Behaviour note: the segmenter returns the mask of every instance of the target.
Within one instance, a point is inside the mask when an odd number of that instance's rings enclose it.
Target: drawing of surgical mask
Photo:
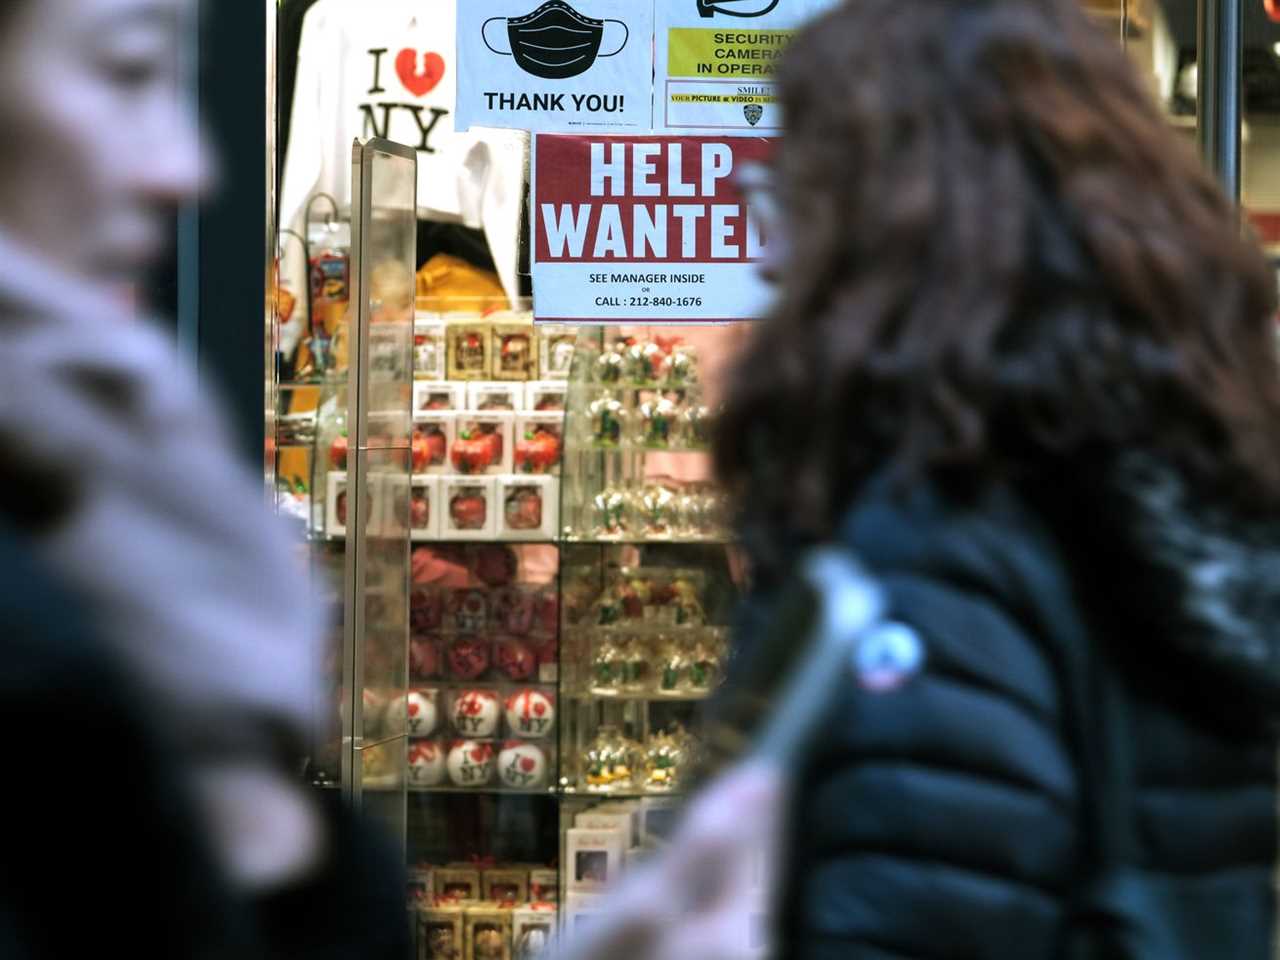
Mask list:
[[[566,79],[580,75],[592,67],[597,58],[615,56],[624,49],[629,39],[629,29],[623,21],[612,19],[599,20],[584,16],[562,0],[548,0],[532,12],[524,16],[511,18],[495,17],[486,21],[482,28],[482,37],[487,47],[494,53],[505,56],[513,56],[517,65],[525,72],[544,79]],[[496,48],[487,35],[491,24],[504,20],[507,24],[509,51]],[[621,27],[621,36],[615,50],[607,53],[600,52],[608,24]]]
[[[721,14],[725,16],[743,18],[752,18],[764,16],[776,8],[781,0],[697,0],[697,10],[701,17],[711,17],[717,14]]]

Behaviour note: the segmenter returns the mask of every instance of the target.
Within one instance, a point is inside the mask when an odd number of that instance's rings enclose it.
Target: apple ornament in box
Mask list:
[[[408,752],[409,775],[410,782],[416,786],[425,787],[432,787],[440,785],[446,776],[444,752],[436,742],[423,740],[411,742]]]
[[[484,431],[473,425],[467,425],[459,429],[452,451],[452,464],[461,474],[475,474],[484,473],[491,465],[500,460],[502,453],[502,440],[500,434]]]
[[[547,759],[542,749],[536,745],[525,741],[513,740],[505,742],[498,758],[498,769],[500,778],[505,785],[515,788],[536,788],[544,785],[547,773]]]
[[[451,642],[448,653],[448,658],[451,674],[458,679],[467,680],[477,679],[488,670],[490,663],[490,650],[488,642],[476,637],[459,637]]]
[[[454,703],[452,713],[454,726],[459,733],[469,737],[484,739],[493,737],[497,733],[500,717],[500,709],[497,695],[491,691],[469,690],[461,693]]]
[[[561,442],[559,436],[552,429],[529,425],[525,429],[515,448],[515,468],[518,473],[548,474],[559,462],[561,455]]]
[[[533,689],[526,689],[511,695],[506,702],[506,717],[509,730],[516,736],[526,738],[538,738],[546,736],[552,732],[555,721],[555,708],[550,698],[540,691]]]
[[[416,636],[410,639],[410,675],[412,680],[432,680],[440,677],[442,669],[442,659],[439,641],[433,638]]]
[[[496,642],[494,660],[498,669],[512,681],[528,681],[537,669],[538,659],[528,644],[517,637],[504,637]]]
[[[491,745],[469,740],[462,740],[454,743],[450,749],[447,761],[447,768],[451,782],[460,787],[476,787],[485,785],[491,781],[494,768],[494,753]]]
[[[443,433],[437,429],[429,430],[419,428],[414,430],[412,437],[412,473],[419,474],[425,472],[429,467],[438,466],[444,463],[446,454],[446,439]]]
[[[531,632],[535,610],[535,598],[533,594],[514,587],[506,587],[496,593],[493,603],[493,624],[501,632],[518,636],[525,636]]]

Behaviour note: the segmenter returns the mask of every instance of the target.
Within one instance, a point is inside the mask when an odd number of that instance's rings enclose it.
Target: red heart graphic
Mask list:
[[[483,763],[487,758],[487,749],[483,747],[478,747],[472,751],[471,756],[476,763]]]
[[[407,90],[418,97],[424,96],[436,87],[444,76],[445,68],[445,60],[436,52],[426,52],[421,55],[422,69],[419,69],[419,52],[407,47],[396,56],[396,69],[402,83]]]
[[[546,705],[542,702],[536,702],[533,706],[533,712],[540,717],[544,715],[546,711]]]
[[[536,761],[531,757],[522,757],[520,760],[520,765],[525,772],[532,772],[536,765]]]
[[[410,702],[408,705],[408,716],[413,717],[419,713],[419,704],[415,702]]]

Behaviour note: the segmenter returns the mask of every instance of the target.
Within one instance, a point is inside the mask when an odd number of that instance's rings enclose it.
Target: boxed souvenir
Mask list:
[[[466,960],[511,960],[511,911],[501,909],[497,904],[487,903],[468,907],[464,913],[465,939],[467,947]]]
[[[407,888],[409,904],[411,908],[420,908],[428,907],[433,900],[432,867],[428,865],[417,865],[409,868]]]
[[[550,541],[556,539],[558,528],[560,486],[557,477],[532,475],[526,476],[498,476],[497,481],[500,512],[497,518],[497,538],[504,541]]]
[[[467,411],[456,416],[455,434],[451,448],[451,463],[454,472],[463,475],[500,474],[512,472],[514,415],[507,411]]]
[[[535,902],[552,903],[559,903],[559,878],[558,871],[554,869],[536,868],[529,871],[529,895],[531,900]]]
[[[516,635],[500,635],[495,637],[493,657],[494,666],[502,677],[513,682],[529,682],[535,680],[538,674],[539,660],[537,646],[529,637]]]
[[[601,890],[616,880],[622,870],[624,853],[627,847],[625,830],[620,827],[605,829],[572,827],[566,833],[568,884],[569,889],[594,891]]]
[[[500,508],[497,496],[497,486],[494,478],[482,476],[445,476],[440,479],[442,512],[439,537],[443,540],[494,540],[497,528],[497,515]]]
[[[624,838],[624,849],[629,849],[637,844],[639,838],[636,833],[637,815],[632,810],[622,809],[605,803],[576,814],[574,821],[574,826],[582,829],[621,831]]]
[[[530,412],[564,412],[567,408],[567,399],[568,387],[564,381],[545,380],[531,382],[525,385],[525,397],[523,409]]]
[[[413,409],[415,413],[423,411],[448,411],[466,409],[466,385],[462,383],[453,383],[442,380],[419,380],[413,384]]]
[[[412,478],[409,511],[409,532],[412,540],[429,541],[439,539],[440,512],[439,503],[439,478],[435,476],[417,475]]]
[[[557,916],[558,912],[554,904],[542,902],[516,909],[512,913],[512,940],[514,960],[532,960],[544,956],[556,932]]]
[[[466,381],[491,379],[490,370],[490,345],[491,325],[483,322],[463,321],[448,324],[446,328],[448,379]]]
[[[415,320],[414,335],[414,375],[416,379],[443,381],[447,374],[445,338],[445,323],[420,313]]]
[[[497,380],[526,381],[537,377],[538,352],[535,343],[535,328],[531,322],[521,323],[495,323],[492,329],[491,362],[492,375]]]
[[[471,410],[484,411],[490,410],[514,412],[522,408],[524,397],[523,385],[516,383],[496,381],[478,381],[467,384],[467,408]]]
[[[403,473],[378,472],[369,474],[369,485],[377,504],[377,520],[369,529],[370,536],[401,539],[408,535],[410,518],[410,477]]]
[[[607,899],[604,894],[578,890],[569,890],[566,895],[564,923],[566,932],[571,936],[579,936],[586,932],[586,928],[594,922],[609,917],[609,912]]]
[[[552,324],[541,324],[536,327],[538,342],[538,359],[539,375],[546,380],[567,380],[570,374],[577,342],[577,331],[572,326]]]
[[[640,820],[641,828],[640,843],[645,846],[661,845],[669,840],[674,833],[679,821],[682,803],[679,797],[646,797],[640,803]]]
[[[551,411],[536,413],[528,412],[518,415],[515,420],[514,472],[522,474],[560,474],[564,444],[564,414]]]
[[[481,883],[479,871],[469,867],[444,867],[433,870],[434,893],[438,899],[455,902],[476,901],[481,900]]]
[[[458,740],[451,744],[447,758],[446,765],[450,781],[453,786],[465,788],[476,788],[488,786],[493,781],[496,761],[493,745],[479,740]]]
[[[327,500],[326,507],[326,534],[331,537],[346,537],[349,513],[348,476],[347,471],[330,471],[327,476],[326,489]],[[374,536],[381,527],[379,512],[381,501],[378,495],[380,488],[375,476],[370,476],[367,489],[366,506],[366,531]]]
[[[454,412],[444,410],[416,411],[414,418],[412,449],[413,472],[438,474],[452,472],[449,455],[455,437],[456,425],[456,416]]]
[[[464,912],[461,906],[454,904],[442,904],[418,911],[417,937],[418,945],[417,960],[462,960],[464,947]]]
[[[528,899],[528,871],[514,868],[496,868],[485,870],[482,874],[482,888],[484,900],[504,904],[526,903]]]
[[[500,783],[506,787],[518,790],[541,790],[547,786],[551,762],[547,753],[550,742],[537,743],[521,739],[505,741],[501,744],[497,758],[497,772]]]

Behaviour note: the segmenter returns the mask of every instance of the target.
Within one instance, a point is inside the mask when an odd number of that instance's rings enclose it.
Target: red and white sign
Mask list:
[[[532,264],[535,319],[565,322],[715,322],[759,318],[770,303],[770,293],[758,266],[766,256],[764,231],[738,185],[743,169],[764,162],[772,145],[764,139],[680,137],[591,137],[538,135],[533,145]]]

